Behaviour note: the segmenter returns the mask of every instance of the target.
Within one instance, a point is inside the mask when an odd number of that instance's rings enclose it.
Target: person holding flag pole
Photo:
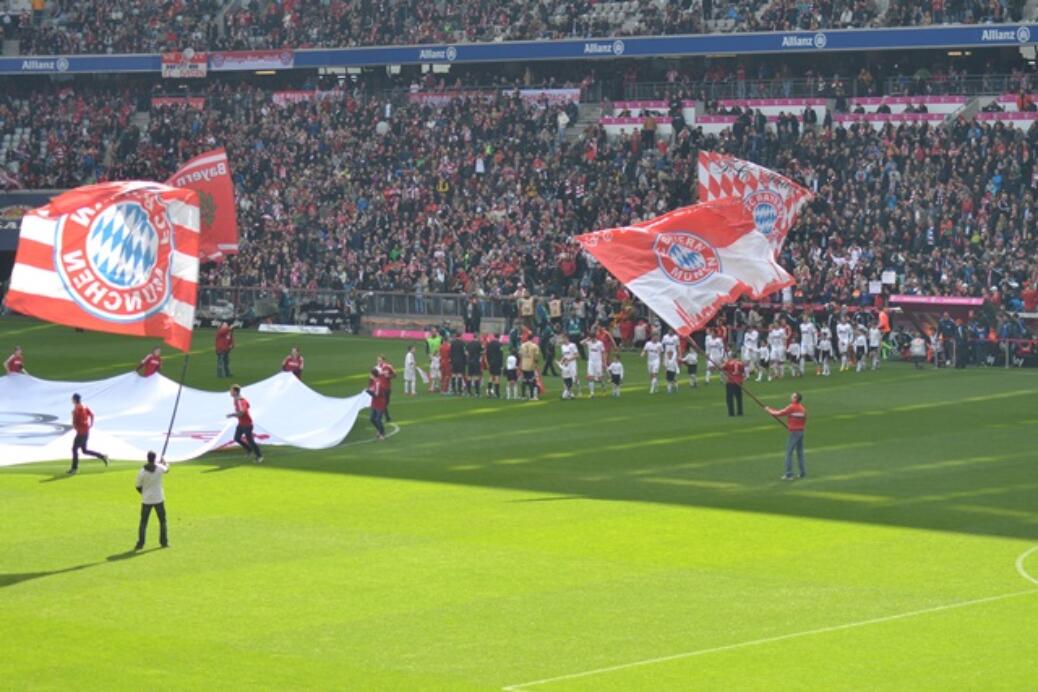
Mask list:
[[[5,304],[11,310],[49,322],[87,330],[159,339],[185,353],[184,366],[161,458],[171,436],[187,366],[193,332],[199,269],[200,209],[198,192],[151,182],[127,181],[102,183],[69,190],[23,216],[16,256]]]
[[[777,263],[773,243],[758,228],[746,204],[738,196],[725,198],[681,208],[632,226],[603,230],[576,237],[584,249],[654,312],[685,338],[705,326],[723,306],[746,295],[756,301],[795,283],[793,277]],[[743,386],[742,390],[764,410],[764,403]]]

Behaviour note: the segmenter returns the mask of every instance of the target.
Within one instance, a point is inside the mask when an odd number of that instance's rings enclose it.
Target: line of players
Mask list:
[[[780,379],[786,376],[799,377],[807,373],[810,364],[814,365],[816,375],[830,376],[834,353],[838,356],[840,373],[852,369],[859,373],[867,368],[874,370],[879,368],[884,335],[876,322],[867,327],[852,324],[846,316],[836,325],[835,336],[828,326],[818,326],[807,314],[796,331],[781,318],[772,323],[768,331],[763,333],[754,328],[746,329],[737,350],[747,368],[747,377],[756,373],[756,381]],[[707,330],[704,347],[707,357],[705,382],[728,358],[727,345],[719,329]]]

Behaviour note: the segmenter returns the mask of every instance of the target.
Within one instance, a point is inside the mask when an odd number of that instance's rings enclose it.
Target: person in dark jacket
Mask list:
[[[503,365],[503,353],[501,344],[496,334],[492,334],[487,343],[486,348],[487,368],[489,372],[489,382],[487,388],[487,395],[500,398],[500,377]]]
[[[451,393],[458,396],[462,395],[464,384],[466,360],[465,353],[465,345],[461,338],[460,334],[456,334],[451,341],[450,347],[451,381]]]

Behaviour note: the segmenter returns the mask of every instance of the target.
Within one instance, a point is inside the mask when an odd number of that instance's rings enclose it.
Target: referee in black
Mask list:
[[[486,355],[490,381],[488,384],[487,395],[500,398],[500,380],[503,364],[503,353],[501,344],[496,334],[492,333],[486,346]]]

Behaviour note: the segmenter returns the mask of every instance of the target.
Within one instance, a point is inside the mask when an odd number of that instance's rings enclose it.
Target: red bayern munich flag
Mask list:
[[[722,306],[745,295],[757,300],[794,283],[794,279],[776,262],[768,239],[757,230],[749,211],[739,198],[729,198],[682,208],[634,226],[599,231],[576,237],[582,246],[633,293],[681,335],[686,336],[704,326]]]
[[[223,147],[201,154],[184,164],[166,183],[171,186],[190,189],[198,192],[201,223],[200,256],[203,260],[214,260],[226,255],[238,253],[238,230],[233,182],[226,153]]]
[[[742,199],[753,217],[757,230],[767,237],[777,256],[801,209],[812,197],[810,191],[791,180],[757,164],[714,152],[700,151],[698,161],[698,198],[701,203],[732,197]]]
[[[196,301],[199,260],[199,201],[196,192],[148,182],[112,182],[78,188],[61,194],[46,205],[23,215],[17,254],[5,303],[10,309],[51,322],[90,330],[163,339],[168,345],[186,352],[190,347]]]

